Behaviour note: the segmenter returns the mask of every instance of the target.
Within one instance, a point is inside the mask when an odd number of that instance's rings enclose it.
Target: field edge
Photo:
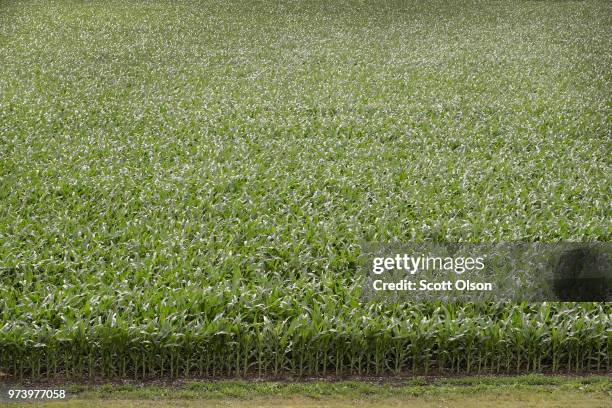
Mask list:
[[[612,373],[605,375],[567,376],[534,374],[517,376],[418,377],[409,379],[373,378],[366,380],[335,380],[308,379],[300,381],[240,380],[179,380],[172,382],[139,383],[135,382],[90,384],[82,383],[57,383],[52,387],[65,389],[70,399],[88,400],[97,399],[129,400],[134,399],[162,399],[166,400],[201,399],[209,400],[226,399],[253,399],[271,397],[291,398],[296,397],[316,399],[329,397],[367,399],[407,397],[438,396],[449,394],[467,395],[483,393],[501,393],[522,391],[541,393],[565,392],[600,393],[612,397]],[[0,389],[14,389],[20,387],[30,389],[42,386],[29,383],[20,385],[4,383],[0,383]],[[44,387],[52,386],[46,383]]]

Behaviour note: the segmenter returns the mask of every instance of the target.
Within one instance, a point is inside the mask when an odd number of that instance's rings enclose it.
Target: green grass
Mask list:
[[[279,397],[288,398],[296,396],[311,398],[319,398],[333,396],[353,398],[374,397],[383,398],[397,396],[420,396],[448,394],[476,394],[490,391],[497,392],[525,390],[532,391],[576,391],[586,393],[612,393],[612,380],[610,376],[553,376],[532,374],[519,376],[428,377],[396,378],[391,381],[379,379],[364,379],[357,381],[327,381],[315,380],[291,382],[229,380],[217,381],[187,381],[183,380],[161,384],[145,384],[138,382],[119,384],[100,384],[96,385],[66,382],[62,386],[68,398],[87,399],[214,399],[232,398],[249,399],[263,397]],[[4,388],[49,389],[58,386],[43,382],[24,386],[10,385]]]
[[[443,240],[469,242],[506,241],[610,241],[610,171],[612,3],[605,1],[276,1],[105,1],[0,1],[0,375],[37,377],[43,375],[131,377],[369,374],[396,372],[482,372],[610,370],[610,304],[398,305],[360,303],[360,283],[355,277],[361,241]]]
[[[176,386],[150,385],[112,385],[90,386],[74,384],[66,386],[67,393],[71,398],[86,399],[155,399],[159,398],[214,399],[232,398],[249,399],[269,396],[288,398],[296,396],[311,398],[322,398],[328,396],[351,398],[384,398],[402,396],[437,396],[447,394],[477,394],[485,392],[497,392],[525,390],[550,392],[557,391],[575,391],[585,393],[612,393],[612,381],[610,377],[600,376],[568,377],[535,375],[513,377],[495,377],[477,376],[453,378],[416,378],[408,380],[398,379],[394,382],[341,381],[335,382],[314,381],[310,382],[250,382],[246,381],[188,382]]]
[[[38,405],[64,407],[89,406],[114,407],[157,406],[163,407],[170,406],[184,407],[201,406],[270,407],[274,406],[299,407],[390,406],[502,406],[543,407],[547,406],[604,407],[612,394],[612,385],[610,377],[556,377],[536,375],[515,377],[481,377],[398,380],[392,383],[340,381],[336,382],[323,382],[319,381],[295,383],[281,382],[257,382],[235,381],[203,382],[185,382],[163,385],[64,385],[68,398],[64,401],[48,401]],[[34,388],[49,388],[44,385],[38,385]]]
[[[189,399],[124,400],[118,399],[87,400],[73,399],[69,400],[37,402],[36,407],[75,408],[85,406],[96,408],[181,408],[209,407],[262,408],[342,408],[355,407],[384,408],[395,407],[410,408],[469,407],[496,408],[500,407],[513,408],[605,408],[609,403],[609,395],[601,393],[585,393],[578,391],[560,391],[554,392],[538,390],[514,390],[510,392],[501,392],[489,391],[478,394],[442,394],[438,396],[417,396],[405,395],[380,398],[372,397],[353,398],[338,396],[329,396],[318,398],[296,397],[262,397],[245,400],[232,398],[207,400],[205,401]],[[8,408],[25,407],[32,407],[32,402],[10,404]]]

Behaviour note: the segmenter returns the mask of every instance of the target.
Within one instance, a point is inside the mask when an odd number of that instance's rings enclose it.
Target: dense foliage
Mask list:
[[[610,304],[390,304],[361,302],[356,270],[360,241],[442,240],[468,242],[505,241],[610,240],[610,128],[612,3],[605,1],[563,2],[497,1],[107,1],[101,2],[0,0],[0,375],[134,376],[330,374],[610,370]]]
[[[328,301],[334,296],[312,292],[304,297],[277,294],[265,299],[253,292],[240,297],[228,292],[209,299],[195,293],[182,313],[151,315],[144,323],[136,324],[113,313],[107,320],[67,322],[54,329],[48,324],[38,326],[6,325],[1,333],[0,365],[16,378],[64,375],[79,378],[91,376],[147,378],[151,377],[210,376],[350,375],[413,374],[556,372],[611,371],[611,307],[600,305],[569,306],[565,305],[418,305],[360,307],[356,303],[338,304]]]

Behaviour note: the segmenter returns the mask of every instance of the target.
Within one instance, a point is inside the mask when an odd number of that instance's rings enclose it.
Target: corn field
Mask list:
[[[610,242],[610,97],[612,93],[612,1],[353,0],[110,0],[104,1],[0,0],[0,378],[122,378],[344,376],[611,371],[612,305],[608,303],[391,303],[362,301],[357,269],[360,242]]]
[[[0,331],[0,370],[16,378],[66,377],[79,378],[95,377],[135,379],[192,377],[307,376],[469,374],[542,372],[569,373],[610,371],[612,339],[611,306],[604,304],[567,304],[513,305],[491,304],[449,305],[437,304],[356,307],[332,302],[298,304],[294,298],[272,297],[264,304],[234,297],[228,300],[232,308],[198,314],[149,316],[139,325],[112,314],[102,320],[65,322],[59,330],[49,325],[37,326],[14,323],[5,325]]]

